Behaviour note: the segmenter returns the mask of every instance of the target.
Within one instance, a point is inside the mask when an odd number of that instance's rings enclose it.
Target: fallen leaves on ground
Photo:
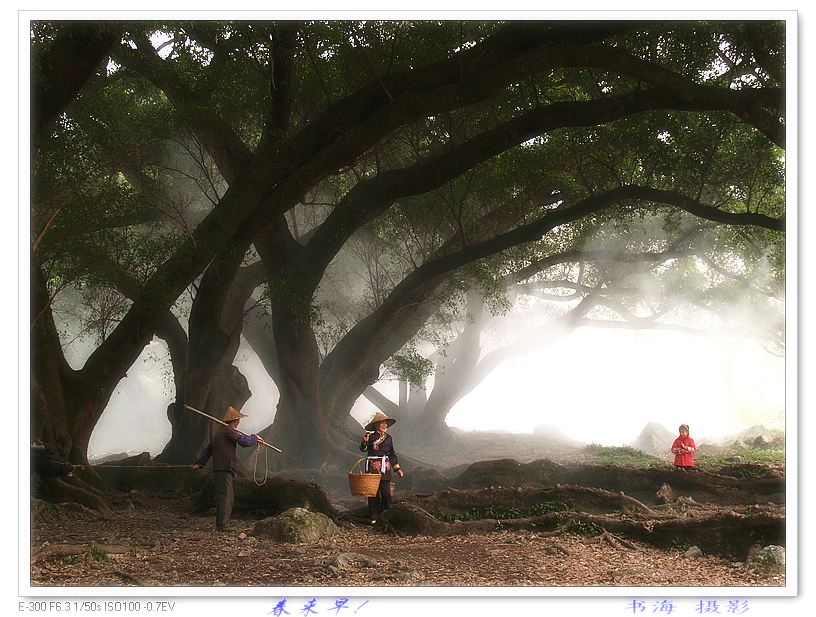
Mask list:
[[[685,557],[681,551],[660,549],[636,541],[633,551],[581,534],[546,535],[534,532],[499,532],[442,538],[391,536],[366,526],[342,523],[338,534],[321,543],[294,545],[260,540],[249,535],[256,520],[245,516],[235,519],[235,528],[225,533],[215,533],[213,516],[190,516],[190,506],[184,495],[139,495],[136,507],[116,510],[110,520],[95,518],[74,510],[58,508],[48,517],[32,522],[32,553],[49,544],[129,546],[128,552],[107,554],[102,548],[78,555],[47,557],[31,566],[31,585],[101,587],[137,586],[163,587],[184,586],[276,586],[410,587],[425,586],[460,587],[567,587],[574,586],[627,587],[727,587],[784,586],[784,577],[762,572],[717,556]]]

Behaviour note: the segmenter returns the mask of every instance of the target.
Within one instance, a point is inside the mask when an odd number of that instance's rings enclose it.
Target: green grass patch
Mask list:
[[[597,464],[642,467],[663,467],[668,466],[666,462],[654,456],[649,455],[638,449],[627,446],[606,447],[596,443],[592,443],[584,447],[583,452],[584,462]]]
[[[701,454],[695,457],[695,464],[702,469],[713,470],[738,464],[740,465],[749,464],[768,466],[785,465],[785,452],[784,448],[755,449],[751,448],[733,448],[728,450],[711,454]]]
[[[90,554],[93,559],[99,561],[108,561],[108,553],[105,551],[99,548],[95,545],[92,545],[90,549]]]
[[[52,519],[56,516],[58,511],[56,506],[48,502],[41,502],[39,506],[39,515],[42,520],[48,520]]]
[[[435,518],[447,522],[490,519],[501,520],[523,518],[543,515],[549,513],[569,510],[567,504],[552,502],[543,502],[523,509],[497,504],[471,508],[464,512],[455,513],[444,510],[437,511],[432,513]]]

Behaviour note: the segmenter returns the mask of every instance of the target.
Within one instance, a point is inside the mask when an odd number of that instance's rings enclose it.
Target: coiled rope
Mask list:
[[[253,481],[258,486],[263,486],[267,482],[268,476],[268,449],[264,447],[265,458],[263,476],[263,481],[259,483],[257,476],[257,471],[260,451],[261,449],[261,443],[258,443],[254,453],[253,472]]]

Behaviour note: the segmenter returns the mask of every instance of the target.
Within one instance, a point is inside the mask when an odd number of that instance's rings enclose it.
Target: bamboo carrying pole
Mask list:
[[[224,426],[228,426],[228,423],[218,419],[204,412],[194,408],[188,405],[185,405],[185,408],[196,413],[205,417]],[[266,442],[259,436],[258,439],[258,443],[274,450],[280,453],[283,452],[276,447]],[[235,429],[239,434],[245,436],[249,436],[246,434],[239,430]]]

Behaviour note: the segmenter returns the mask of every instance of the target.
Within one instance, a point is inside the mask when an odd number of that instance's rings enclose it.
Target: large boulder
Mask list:
[[[279,542],[298,544],[316,542],[339,531],[336,525],[326,516],[318,512],[311,512],[302,508],[291,508],[277,516],[264,519],[256,524],[250,535],[261,538]]]

